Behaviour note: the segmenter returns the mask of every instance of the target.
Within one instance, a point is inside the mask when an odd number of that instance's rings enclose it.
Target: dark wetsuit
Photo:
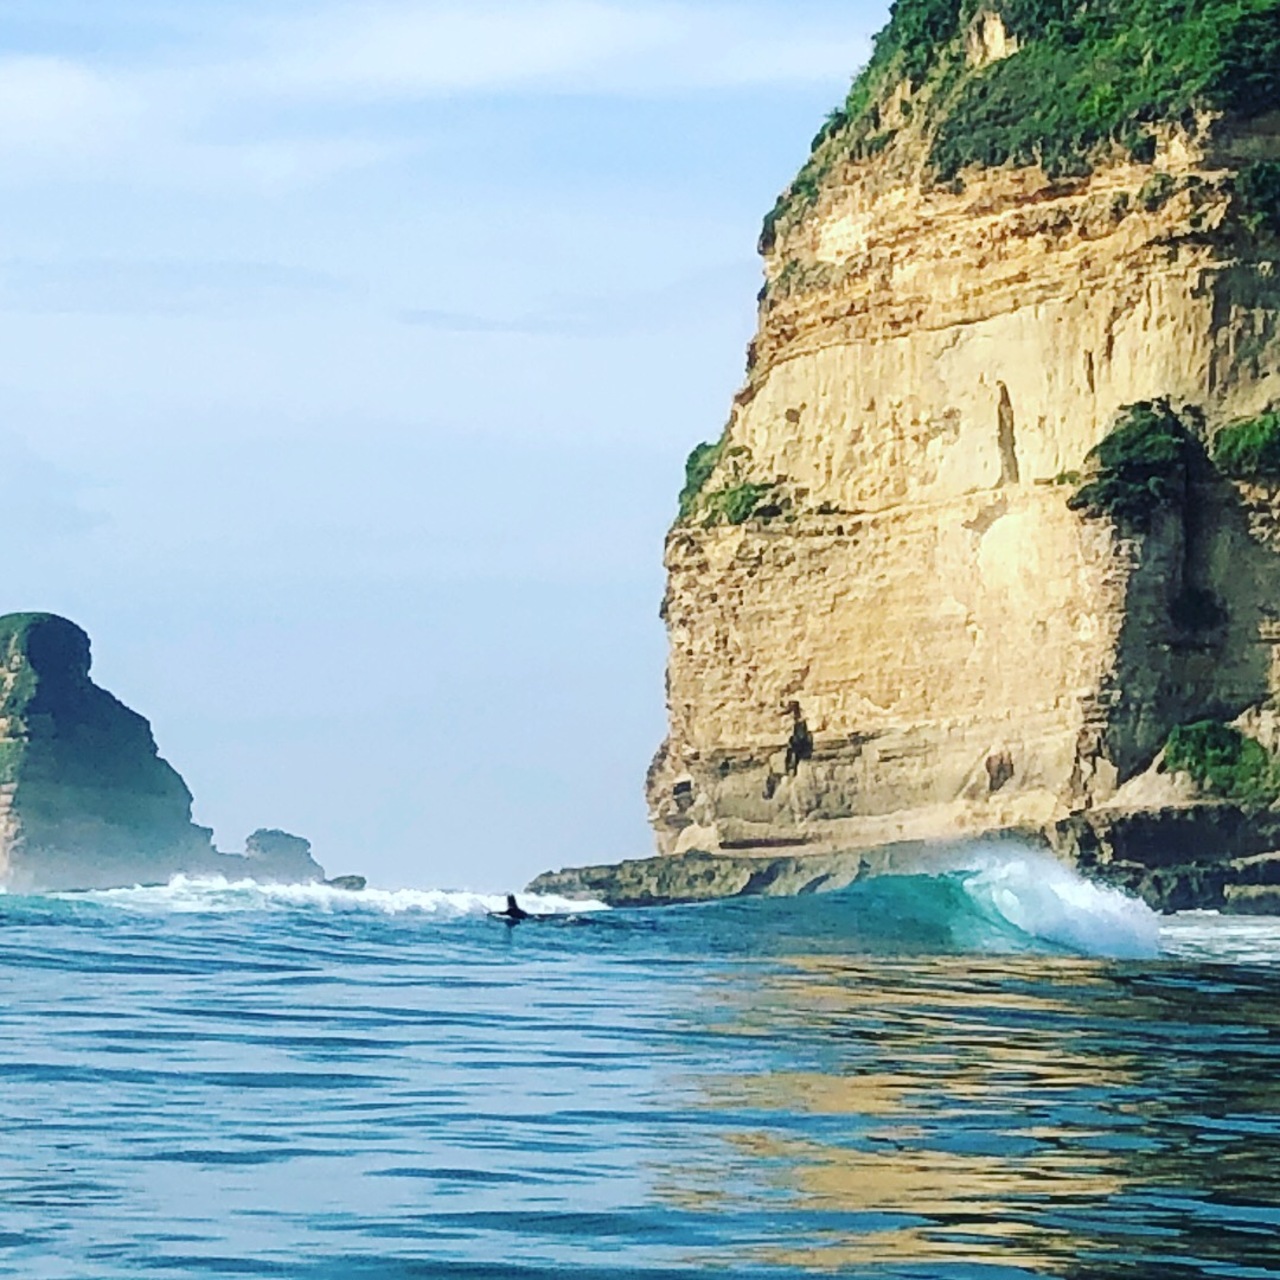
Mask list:
[[[515,895],[510,893],[507,897],[507,906],[505,910],[496,914],[504,918],[510,923],[515,923],[527,919],[529,914],[518,905]]]

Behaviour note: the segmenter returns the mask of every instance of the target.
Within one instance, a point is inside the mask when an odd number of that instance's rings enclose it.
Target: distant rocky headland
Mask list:
[[[0,885],[15,892],[111,888],[166,882],[177,874],[279,882],[321,881],[325,877],[306,840],[277,830],[260,830],[249,837],[243,855],[222,854],[213,847],[211,831],[192,823],[192,796],[180,775],[160,756],[148,722],[90,679],[90,640],[83,630],[64,618],[42,612],[0,616]]]
[[[626,901],[833,884],[875,865],[874,850],[919,850],[969,837],[1016,833],[1166,909],[1194,906],[1280,912],[1280,56],[1280,3],[1158,6],[1139,0],[897,0],[869,64],[815,138],[811,156],[764,223],[758,333],[723,436],[694,450],[666,546],[669,733],[649,772],[647,791],[660,859],[541,878],[536,885]]]

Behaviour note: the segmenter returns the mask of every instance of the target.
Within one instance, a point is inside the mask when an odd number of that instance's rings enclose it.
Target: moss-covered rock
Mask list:
[[[1212,449],[1213,461],[1223,473],[1234,478],[1247,479],[1274,479],[1280,476],[1280,413],[1270,412],[1256,417],[1227,424],[1218,431],[1213,440]]]
[[[1129,405],[1120,413],[1110,433],[1087,455],[1088,476],[1067,504],[1088,516],[1106,518],[1133,529],[1145,530],[1159,510],[1180,504],[1185,498],[1193,436],[1166,400]]]
[[[1271,805],[1280,793],[1280,780],[1274,760],[1261,744],[1231,725],[1212,720],[1203,720],[1175,728],[1170,734],[1165,750],[1164,765],[1170,772],[1186,772],[1201,790],[1211,795],[1248,806]]]

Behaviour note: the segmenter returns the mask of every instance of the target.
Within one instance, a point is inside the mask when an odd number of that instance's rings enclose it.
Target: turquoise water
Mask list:
[[[947,878],[867,882],[835,896],[641,912],[588,910],[509,928],[482,915],[489,898],[428,892],[369,893],[199,885],[45,899],[0,898],[0,1274],[42,1280],[256,1276],[320,1280],[428,1277],[792,1276],[815,1273],[873,1277],[1251,1277],[1280,1275],[1280,921],[1190,916],[1158,924],[1142,908],[1030,861]]]

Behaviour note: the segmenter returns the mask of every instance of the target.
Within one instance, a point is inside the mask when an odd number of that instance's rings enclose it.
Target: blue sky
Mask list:
[[[382,883],[505,888],[547,867],[648,854],[641,781],[664,727],[661,548],[689,448],[718,434],[741,376],[760,274],[753,248],[762,215],[806,155],[808,141],[866,54],[887,5],[827,0],[369,0],[304,4],[286,0],[0,0],[0,500],[7,509],[3,607],[62,611],[91,631],[97,679],[151,719],[162,749],[197,794],[197,814],[231,850],[257,825],[280,825],[309,836],[331,872],[365,871]]]

